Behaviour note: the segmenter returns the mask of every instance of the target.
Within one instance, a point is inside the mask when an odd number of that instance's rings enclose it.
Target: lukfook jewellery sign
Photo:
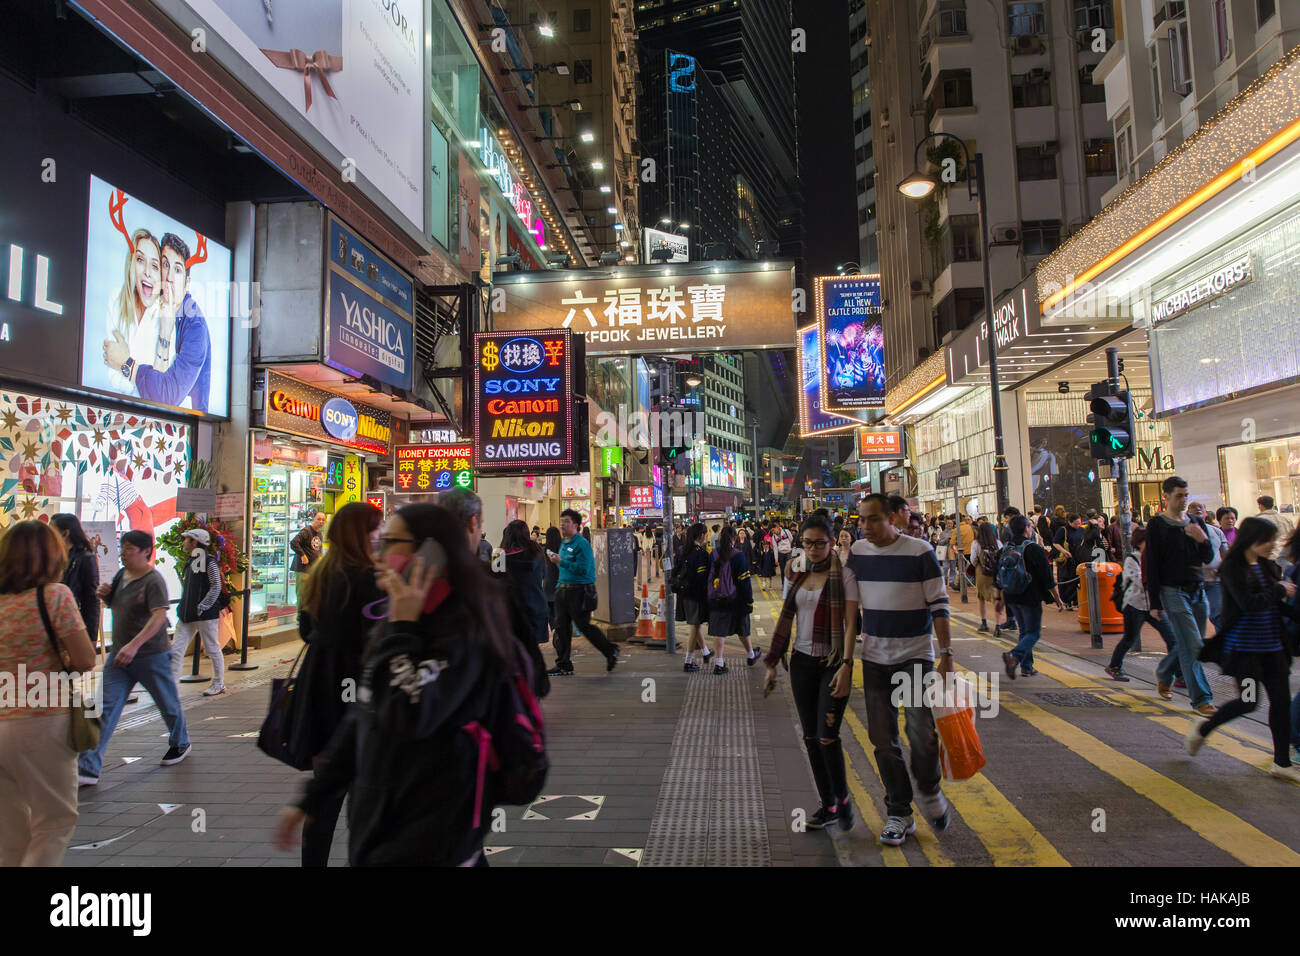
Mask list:
[[[1199,279],[1152,303],[1152,325],[1164,322],[1183,314],[1254,279],[1251,258],[1248,254]]]

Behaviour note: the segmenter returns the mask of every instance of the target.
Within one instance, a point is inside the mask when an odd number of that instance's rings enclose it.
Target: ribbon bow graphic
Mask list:
[[[305,111],[309,113],[312,103],[312,87],[311,78],[313,71],[317,74],[325,92],[329,97],[337,99],[328,79],[328,73],[341,71],[343,67],[342,56],[332,56],[323,50],[319,50],[309,57],[304,51],[295,48],[285,51],[261,49],[277,68],[294,70],[303,74],[305,101]]]

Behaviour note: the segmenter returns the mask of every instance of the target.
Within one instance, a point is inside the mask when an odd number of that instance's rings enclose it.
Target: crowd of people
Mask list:
[[[866,723],[888,810],[880,842],[900,846],[916,829],[913,806],[940,832],[952,815],[941,787],[937,726],[920,690],[926,674],[953,672],[948,593],[965,576],[976,591],[983,631],[1015,633],[1017,643],[1002,655],[1008,678],[1033,677],[1044,606],[1076,607],[1079,565],[1094,560],[1123,561],[1119,600],[1125,628],[1104,673],[1125,682],[1124,659],[1144,625],[1155,627],[1168,649],[1157,669],[1157,694],[1166,699],[1183,683],[1197,718],[1184,743],[1193,756],[1210,733],[1257,707],[1257,686],[1267,693],[1275,775],[1299,783],[1300,697],[1289,700],[1288,676],[1299,610],[1300,535],[1266,497],[1252,517],[1189,503],[1187,482],[1173,477],[1164,483],[1165,509],[1129,527],[1127,549],[1117,521],[1098,513],[1010,509],[996,518],[914,514],[901,496],[866,495],[855,514],[681,525],[637,534],[638,579],[664,574],[688,631],[684,670],[726,674],[726,639],[739,640],[748,666],[763,659],[769,691],[786,669],[820,806],[808,827],[854,824],[840,733],[856,665],[862,668]],[[517,723],[540,735],[540,707],[555,678],[573,675],[572,638],[581,633],[615,670],[620,650],[590,619],[597,602],[590,531],[573,509],[547,530],[512,520],[495,549],[485,542],[481,500],[459,489],[431,504],[405,505],[386,521],[368,503],[347,504],[329,522],[326,549],[305,541],[298,625],[305,647],[284,724],[285,747],[313,771],[298,800],[282,814],[273,839],[284,849],[300,840],[303,866],[325,866],[346,797],[351,864],[486,865],[483,844],[498,767],[489,730],[505,700],[519,703]],[[70,514],[16,523],[0,538],[0,671],[50,675],[94,670],[102,607],[112,612],[111,645],[103,672],[98,739],[88,745],[65,705],[0,707],[0,865],[57,864],[77,823],[77,786],[95,786],[131,687],[143,683],[169,728],[163,767],[183,762],[192,751],[178,688],[179,660],[193,637],[206,644],[216,672],[211,694],[224,692],[213,624],[223,593],[214,540],[201,528],[186,532],[179,602],[170,601],[148,532],[129,530],[120,538],[121,572],[102,586],[84,531]],[[766,654],[750,640],[755,581],[780,608]],[[1216,709],[1202,662],[1215,662],[1244,689],[1237,698]],[[911,760],[902,757],[898,686],[913,690],[901,700]],[[178,603],[176,638],[169,636],[171,604]],[[549,642],[556,658],[548,670],[541,649]]]

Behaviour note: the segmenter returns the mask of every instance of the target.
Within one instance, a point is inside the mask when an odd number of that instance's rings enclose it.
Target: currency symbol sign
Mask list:
[[[497,345],[493,342],[487,342],[483,348],[482,353],[482,364],[485,369],[490,372],[494,370],[499,364],[498,356],[499,352]]]

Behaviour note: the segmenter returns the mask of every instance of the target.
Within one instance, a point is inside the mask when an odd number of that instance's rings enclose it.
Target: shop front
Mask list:
[[[363,404],[294,379],[273,370],[263,370],[254,386],[265,396],[252,435],[250,506],[250,611],[256,624],[276,627],[296,620],[298,583],[303,570],[301,553],[294,548],[294,538],[311,524],[317,512],[330,516],[346,503],[364,500],[375,470],[388,470],[393,441],[393,420],[387,411]]]

